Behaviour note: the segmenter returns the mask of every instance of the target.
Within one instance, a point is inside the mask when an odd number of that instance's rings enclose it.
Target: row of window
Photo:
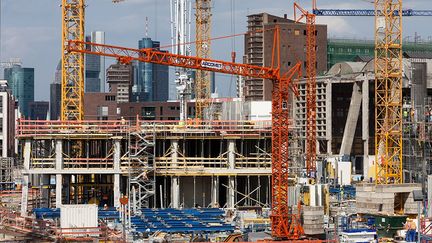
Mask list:
[[[353,53],[354,51],[354,49],[352,48],[337,48],[337,52],[340,53]],[[355,48],[355,53],[362,54],[362,53],[367,54],[371,53],[370,52],[370,49],[363,49],[357,48],[356,50]],[[329,50],[329,52],[335,52],[335,48],[334,47],[330,47]]]

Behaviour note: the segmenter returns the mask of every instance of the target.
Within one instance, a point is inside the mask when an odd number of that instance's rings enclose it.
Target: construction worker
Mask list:
[[[407,222],[405,223],[406,235],[406,239],[404,239],[408,242],[415,242],[416,234],[416,226],[415,221],[414,223],[412,219],[407,219]]]

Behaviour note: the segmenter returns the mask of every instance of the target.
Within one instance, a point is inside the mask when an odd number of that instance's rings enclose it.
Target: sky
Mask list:
[[[1,4],[0,60],[6,61],[10,58],[21,58],[24,66],[35,68],[35,100],[49,100],[49,85],[54,79],[55,69],[61,56],[61,17],[60,0],[0,0]],[[107,44],[136,48],[139,39],[147,36],[155,40],[160,41],[162,46],[170,44],[170,15],[169,8],[170,0],[126,0],[121,3],[113,4],[111,0],[87,0],[86,17],[86,34],[96,30],[105,31]],[[213,0],[213,19],[212,36],[217,37],[246,32],[248,14],[267,12],[275,15],[293,17],[293,0]],[[374,22],[373,17],[319,17],[316,23],[328,25],[328,37],[341,38],[372,39]],[[243,37],[236,37],[235,40],[228,39],[217,40],[212,43],[212,59],[231,60],[231,51],[237,51],[237,61],[241,62],[241,57],[243,53]],[[404,19],[404,36],[412,36],[416,33],[426,39],[432,35],[432,28],[430,28],[431,17],[409,17]],[[318,0],[318,8],[373,9],[372,0]],[[235,79],[228,75],[217,74],[217,90],[221,96],[227,96],[235,93]],[[432,9],[432,0],[404,0],[404,8],[423,10]],[[298,0],[305,9],[311,9],[311,0]],[[192,30],[194,30],[194,25],[192,20]]]

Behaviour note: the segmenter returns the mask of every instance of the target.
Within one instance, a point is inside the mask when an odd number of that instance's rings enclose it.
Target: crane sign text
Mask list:
[[[218,69],[218,70],[222,69],[223,65],[220,63],[208,61],[202,61],[201,63],[201,67],[214,69]]]

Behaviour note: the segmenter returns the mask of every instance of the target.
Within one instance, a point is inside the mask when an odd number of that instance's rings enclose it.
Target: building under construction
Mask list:
[[[428,241],[432,240],[432,171],[432,77],[430,45],[415,42],[405,46],[402,34],[402,18],[432,15],[432,10],[403,10],[401,0],[375,0],[375,9],[366,10],[319,9],[314,0],[311,12],[294,3],[294,20],[263,13],[247,15],[247,32],[230,36],[244,36],[243,63],[236,62],[236,53],[232,49],[231,62],[211,59],[211,43],[218,39],[211,36],[213,4],[211,0],[176,0],[170,2],[172,49],[169,53],[156,41],[146,49],[141,41],[138,49],[85,41],[85,0],[62,0],[62,59],[56,71],[56,95],[61,97],[52,113],[60,113],[50,120],[33,120],[20,116],[15,99],[7,82],[1,82],[0,99],[1,146],[0,173],[0,241],[95,242],[211,242],[302,241],[325,242]],[[327,38],[327,26],[316,24],[316,16],[370,16],[376,19],[375,42],[344,41]],[[115,58],[116,62],[106,71],[109,93],[84,92],[85,55]],[[158,77],[167,76],[167,67],[162,75],[153,74],[150,65],[141,73],[135,70],[136,63],[175,67],[176,97],[173,101],[136,101],[156,96]],[[211,84],[215,73],[230,75],[238,80],[236,98],[212,98]],[[193,4],[195,13],[196,41],[189,40]],[[196,44],[196,56],[191,53],[191,43]],[[167,92],[168,78],[160,88]],[[144,83],[137,82],[136,74],[145,79]],[[126,4],[128,0],[112,2]]]

